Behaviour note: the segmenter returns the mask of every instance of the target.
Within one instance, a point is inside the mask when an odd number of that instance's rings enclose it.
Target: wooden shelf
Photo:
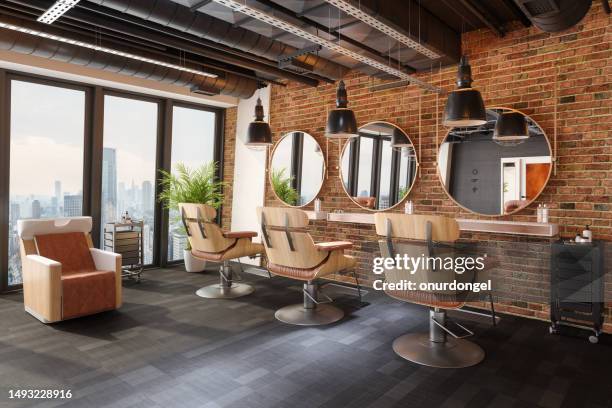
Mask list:
[[[309,220],[327,220],[328,218],[328,213],[323,211],[318,212],[312,211],[305,211],[307,215]]]
[[[461,231],[476,232],[482,232],[506,234],[547,237],[554,237],[558,235],[559,230],[557,224],[547,223],[522,222],[491,220],[461,219],[457,219]],[[331,222],[337,222],[361,224],[374,224],[374,213],[359,213],[345,212],[339,213],[334,212],[328,213],[327,220]]]

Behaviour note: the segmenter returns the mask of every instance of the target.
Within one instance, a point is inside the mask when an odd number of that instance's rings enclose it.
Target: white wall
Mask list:
[[[265,113],[265,120],[269,122],[270,87],[266,87],[249,99],[239,100],[237,111],[237,118],[234,169],[231,231],[256,231],[260,234],[260,226],[257,219],[256,208],[264,205],[264,197],[266,178],[266,160],[267,150],[251,150],[244,144],[249,123],[254,120],[254,111],[257,99],[261,98]],[[258,264],[258,259],[250,260],[246,257],[243,262],[254,264]],[[260,235],[254,241],[261,242]]]

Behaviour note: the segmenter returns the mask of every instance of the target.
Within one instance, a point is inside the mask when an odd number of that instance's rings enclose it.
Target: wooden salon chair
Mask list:
[[[246,231],[236,232],[224,232],[215,221],[216,211],[213,207],[203,204],[180,203],[179,207],[183,224],[185,228],[191,248],[191,252],[194,257],[215,262],[221,262],[220,271],[220,283],[201,288],[196,293],[199,297],[231,299],[247,295],[253,292],[253,287],[249,285],[235,282],[233,276],[233,272],[229,262],[234,259],[238,259],[242,257],[252,257],[265,252],[262,244],[252,242],[252,238],[257,237],[257,232]]]
[[[465,305],[469,292],[445,291],[391,290],[387,288],[384,292],[396,299],[429,307],[429,333],[410,333],[397,338],[393,343],[393,349],[400,356],[410,361],[423,365],[441,368],[460,368],[475,365],[484,359],[485,353],[481,347],[465,339],[474,334],[457,323],[453,324],[463,333],[459,335],[450,330],[446,310],[458,309]],[[455,219],[438,216],[401,214],[395,213],[375,213],[376,233],[386,239],[379,241],[382,256],[386,258],[394,258],[398,255],[413,258],[430,257],[443,258],[458,256],[455,243],[461,234]],[[458,274],[451,268],[447,269],[429,265],[417,269],[414,274],[407,270],[395,267],[385,270],[385,281],[396,283],[403,280],[412,281],[417,285],[423,282],[472,282],[476,278],[474,270]]]
[[[18,220],[18,229],[22,267],[24,302],[25,310],[43,323],[51,323],[119,308],[122,302],[121,255],[93,248],[91,237],[92,217],[73,217],[75,218]]]
[[[354,258],[344,254],[344,250],[353,247],[352,243],[343,241],[322,243],[315,244],[307,229],[309,222],[306,212],[298,209],[289,208],[263,207],[258,209],[258,214],[261,227],[269,271],[276,275],[303,281],[303,303],[284,307],[276,311],[275,316],[278,320],[289,324],[302,325],[321,325],[333,323],[341,319],[344,315],[343,311],[336,307],[331,305],[331,299],[322,302],[318,296],[318,284],[316,280],[325,276],[354,268],[356,262]]]

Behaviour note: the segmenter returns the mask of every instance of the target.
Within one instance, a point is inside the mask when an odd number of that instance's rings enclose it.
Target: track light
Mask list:
[[[81,0],[57,0],[46,12],[37,19],[37,21],[48,24],[52,24],[54,22],[77,4]]]
[[[484,103],[481,95],[479,91],[471,87],[472,82],[471,69],[467,56],[462,56],[459,66],[457,76],[457,84],[458,88],[449,94],[445,109],[443,123],[446,127],[465,127],[480,126],[486,123],[486,115]]]

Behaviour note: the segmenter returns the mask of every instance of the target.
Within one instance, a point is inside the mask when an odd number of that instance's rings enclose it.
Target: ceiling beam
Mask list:
[[[344,0],[358,7],[369,15],[374,16],[383,23],[404,33],[414,41],[422,42],[424,46],[442,56],[439,60],[443,65],[458,63],[461,52],[461,42],[460,35],[453,29],[423,6],[420,5],[421,1],[413,0],[392,1],[370,0]]]
[[[517,17],[524,27],[529,27],[533,24],[531,22],[523,12],[517,5],[514,1],[515,0],[502,0],[506,7],[511,10],[513,14]]]
[[[485,25],[494,32],[500,37],[503,37],[505,34],[498,21],[491,16],[487,16],[485,11],[471,3],[471,0],[459,0],[462,5],[466,8]]]
[[[340,26],[333,28],[328,27],[306,17],[301,17],[296,13],[270,0],[255,0],[255,1],[276,11],[280,12],[309,26],[316,28],[319,32],[328,33],[330,32],[338,38],[332,38],[329,40],[337,42],[338,39],[362,50],[380,57],[387,57],[384,52],[381,52],[366,45],[359,41],[355,40],[340,33],[341,29],[360,22],[359,20],[355,20]],[[399,64],[409,73],[414,73],[417,71],[414,68],[406,64]],[[391,65],[398,66],[398,60],[391,58]],[[277,39],[288,32],[284,32],[270,38]]]
[[[194,5],[190,7],[190,9],[193,13],[193,11],[198,11],[199,9],[212,2],[212,0],[203,0],[196,2]]]
[[[296,14],[301,17],[306,15],[316,10],[325,6],[327,6],[327,3],[323,2],[315,6],[305,9],[301,12],[297,13]]]

